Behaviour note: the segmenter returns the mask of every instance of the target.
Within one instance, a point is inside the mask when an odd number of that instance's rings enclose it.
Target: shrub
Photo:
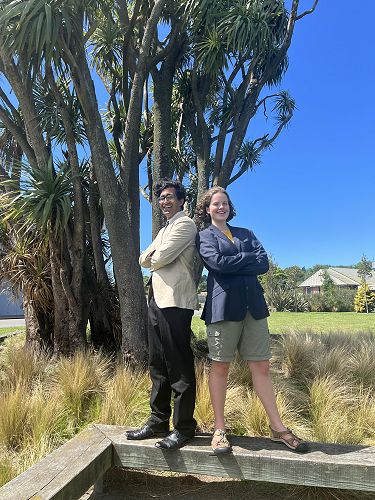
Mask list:
[[[308,299],[309,310],[313,312],[350,312],[354,310],[353,306],[353,302],[355,294],[355,290],[345,289],[341,289],[336,286],[335,290],[329,290],[328,292],[317,294],[310,295]]]
[[[270,310],[281,312],[284,311],[303,312],[308,310],[308,301],[305,295],[297,290],[293,286],[288,283],[271,283],[273,284],[268,284],[265,290],[265,297]]]
[[[364,285],[360,286],[354,299],[354,310],[361,313],[370,312],[375,312],[375,292],[371,292],[368,285],[364,284]]]

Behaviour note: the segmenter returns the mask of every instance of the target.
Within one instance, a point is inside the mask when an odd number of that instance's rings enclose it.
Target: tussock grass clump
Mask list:
[[[348,370],[353,379],[354,382],[367,388],[375,390],[375,339],[372,344],[362,340],[356,349],[347,360],[348,366]]]
[[[24,445],[30,449],[37,444],[39,449],[40,445],[43,451],[46,442],[55,443],[61,443],[67,435],[66,424],[67,414],[62,401],[57,393],[48,392],[42,384],[38,384],[34,389],[29,400],[29,411],[27,420],[28,430]]]
[[[229,372],[229,380],[231,384],[236,385],[253,388],[252,380],[248,364],[247,362],[243,360],[237,355],[236,356],[234,362],[231,364]]]
[[[210,398],[208,381],[209,371],[209,366],[202,363],[197,363],[195,369],[196,367],[196,402],[194,416],[197,422],[198,427],[201,432],[208,432],[211,430],[214,423],[214,414]]]
[[[25,445],[17,458],[17,474],[21,473],[30,467],[37,462],[41,460],[50,453],[57,447],[61,444],[61,441],[54,436],[48,435],[44,435],[40,440],[33,442],[33,441]]]
[[[90,412],[91,406],[97,404],[97,398],[103,394],[110,374],[110,360],[101,354],[87,353],[83,351],[79,351],[72,358],[62,358],[57,364],[53,373],[50,391],[57,394],[70,417],[72,426],[78,426],[82,424]]]
[[[26,348],[14,343],[3,349],[0,356],[0,377],[2,384],[9,385],[15,388],[19,383],[29,387],[33,382],[41,379],[44,375],[48,361],[47,357],[43,352],[38,353],[31,349]]]
[[[332,376],[327,376],[320,378],[316,378],[311,384],[309,389],[310,401],[310,418],[312,429],[312,436],[314,440],[323,442],[338,443],[357,444],[361,442],[363,434],[363,429],[361,423],[358,423],[358,412],[356,409],[360,403],[354,387],[344,384],[338,379]]]
[[[260,400],[257,396],[254,390],[247,390],[241,400],[239,407],[239,420],[242,426],[245,430],[246,434],[257,436],[266,436],[270,434],[268,418]],[[276,400],[280,415],[285,425],[291,428],[302,437],[307,438],[309,433],[306,429],[305,423],[294,407],[288,394],[284,393],[279,389],[276,392]]]
[[[26,427],[30,403],[30,395],[24,385],[18,384],[14,387],[10,387],[0,394],[0,444],[8,448],[20,449],[25,436]]]
[[[148,373],[144,371],[134,371],[128,366],[124,366],[118,365],[111,380],[107,381],[105,395],[102,405],[99,420],[103,423],[110,424],[125,425],[137,427],[144,423],[149,415],[149,394],[151,385]]]
[[[0,447],[0,487],[2,486],[13,478],[17,473],[12,462],[12,461],[9,456],[9,452],[6,450],[2,450]]]
[[[356,420],[361,427],[362,431],[362,444],[370,445],[375,446],[375,396],[374,392],[366,389],[360,391],[358,397],[359,403],[355,410],[357,415],[353,415],[353,420]]]
[[[198,429],[202,432],[209,432],[213,431],[214,423],[214,413],[210,398],[208,379],[209,381],[209,365],[202,363],[198,363],[196,366],[196,380],[197,386],[195,411],[194,416],[197,421]],[[228,430],[229,429],[237,429],[241,433],[241,429],[238,426],[238,410],[243,394],[242,387],[229,381],[227,390],[225,408],[225,417]]]
[[[281,369],[285,376],[303,382],[313,376],[314,370],[314,361],[319,358],[321,351],[319,342],[314,334],[306,334],[290,333],[284,337],[282,341],[278,342],[275,348],[275,362],[280,364]]]
[[[313,374],[320,378],[331,375],[344,380],[349,378],[348,367],[348,360],[350,357],[350,352],[345,344],[340,346],[336,346],[331,349],[326,351],[322,348],[321,351],[321,355],[314,359],[313,366]]]

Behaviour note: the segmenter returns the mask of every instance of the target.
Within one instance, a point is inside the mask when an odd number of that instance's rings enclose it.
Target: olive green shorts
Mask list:
[[[234,359],[236,350],[244,360],[253,361],[269,360],[271,358],[270,345],[270,337],[268,327],[267,318],[255,320],[248,311],[243,321],[221,321],[207,325],[207,333],[209,352],[209,358],[216,361],[230,362]]]

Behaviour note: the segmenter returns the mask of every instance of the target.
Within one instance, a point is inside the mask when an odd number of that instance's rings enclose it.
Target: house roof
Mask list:
[[[308,278],[302,283],[298,287],[313,287],[322,286],[324,278],[324,272],[326,271],[333,281],[335,285],[340,286],[357,285],[361,285],[361,279],[357,273],[357,269],[349,268],[343,268],[332,267],[325,269],[321,269]],[[370,287],[375,287],[375,271],[373,271],[372,276],[366,279],[367,282]]]

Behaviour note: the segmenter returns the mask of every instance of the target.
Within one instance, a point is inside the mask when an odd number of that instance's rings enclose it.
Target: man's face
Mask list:
[[[163,214],[167,219],[167,220],[171,219],[174,215],[180,211],[183,204],[185,200],[178,200],[176,195],[176,191],[174,187],[166,187],[160,194],[158,199],[160,208]]]

